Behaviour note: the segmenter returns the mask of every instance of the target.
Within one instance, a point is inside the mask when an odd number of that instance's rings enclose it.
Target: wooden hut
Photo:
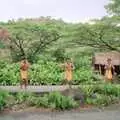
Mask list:
[[[105,53],[101,52],[103,53],[95,53],[93,57],[93,62],[94,70],[98,72],[102,75],[104,75],[105,71],[105,68],[104,70],[106,63],[107,65],[107,60],[109,57],[112,61],[113,66],[114,64],[116,74],[119,75],[120,73],[120,53],[118,52],[103,52]]]

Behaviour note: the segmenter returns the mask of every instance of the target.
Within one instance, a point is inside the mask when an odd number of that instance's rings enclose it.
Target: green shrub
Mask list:
[[[80,68],[80,70],[76,70],[73,74],[73,76],[74,82],[73,80],[74,84],[78,85],[77,84],[83,83],[87,83],[91,82],[92,84],[93,80],[92,78],[93,74],[92,71],[90,69]]]
[[[66,97],[62,95],[58,92],[52,92],[54,93],[50,93],[48,97],[48,103],[49,103],[51,107],[58,109],[62,109],[63,110],[73,108],[77,106],[77,103],[70,97]]]
[[[19,65],[17,64],[10,64],[12,65],[7,64],[4,68],[0,70],[0,84],[5,85],[16,85],[19,81],[20,76],[19,71]]]
[[[16,100],[16,104],[17,103],[19,104],[25,102],[26,100],[27,102],[29,98],[32,98],[30,97],[34,95],[32,93],[24,92],[20,92],[15,95]]]
[[[49,106],[48,99],[49,99],[47,95],[42,96],[44,97],[38,97],[38,99],[36,101],[36,106],[39,107],[43,107],[48,108]]]
[[[5,61],[1,60],[0,61],[0,68],[3,69],[7,66],[7,63]]]
[[[0,110],[3,110],[7,103],[7,101],[8,93],[6,91],[0,90]]]
[[[59,65],[59,63],[57,63],[51,60],[41,60],[43,59],[39,60],[38,59],[37,63],[31,65],[29,71],[29,84],[32,85],[59,85],[63,82],[64,76],[64,70],[61,69]],[[0,84],[3,85],[15,85],[19,84],[20,80],[20,68],[18,63],[8,64],[10,63],[1,63],[0,65],[2,69],[0,71]],[[94,79],[94,75],[90,67],[86,66],[78,66],[78,68],[75,67],[75,70],[73,72],[73,84],[78,84],[76,85],[83,83],[90,84],[97,80]],[[83,62],[82,65],[84,65]],[[87,64],[86,61],[85,64]],[[98,82],[100,81],[99,79]]]
[[[59,64],[54,63],[56,62],[50,62],[52,61],[45,62],[41,60],[42,61],[38,61],[38,64],[33,64],[31,67],[30,74],[29,72],[30,76],[30,84],[38,84],[47,85],[54,84],[52,85],[60,84],[62,79],[62,74],[61,70],[58,65]]]
[[[61,48],[59,48],[54,51],[52,56],[56,59],[57,62],[64,62],[64,61],[67,57],[67,55],[65,53],[65,49]]]
[[[37,97],[33,96],[35,95],[31,95],[27,97],[26,101],[29,106],[35,106],[36,105]]]
[[[92,104],[100,107],[107,106],[116,102],[118,102],[118,98],[117,98],[113,96],[109,96],[102,94],[97,94],[99,93],[95,94],[96,96],[96,98],[92,98],[88,97],[86,100],[87,105],[88,104]]]
[[[28,105],[32,106],[43,107],[48,108],[59,109],[63,110],[73,108],[78,106],[78,104],[70,97],[66,97],[62,95],[58,92],[52,92],[52,93],[44,95],[45,96],[39,97],[41,96],[35,96],[37,97],[34,96],[28,97],[27,101]],[[20,97],[21,99],[20,98],[20,102],[22,98],[22,100],[23,102],[25,98],[24,97]]]
[[[113,103],[118,102],[120,99],[120,90],[119,86],[110,84],[102,84],[100,85],[90,85],[82,86],[81,88],[84,92],[86,95],[86,99],[87,97],[86,102],[87,104],[91,104],[101,106],[99,105],[104,106],[106,106]]]
[[[117,86],[110,84],[107,84],[103,85],[103,88],[101,88],[105,90],[103,91],[104,93],[105,94],[109,95],[113,95],[117,97],[120,97],[120,88]]]

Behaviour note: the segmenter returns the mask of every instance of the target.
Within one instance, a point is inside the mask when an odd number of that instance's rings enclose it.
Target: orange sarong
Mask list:
[[[67,62],[65,65],[65,78],[67,81],[71,81],[72,79],[72,74],[73,66],[70,62],[69,65]]]
[[[105,75],[106,79],[111,81],[113,77],[111,69],[108,70],[107,69]]]
[[[24,64],[26,63],[21,63],[20,71],[21,79],[24,80],[22,79],[27,79],[28,77],[28,66],[29,68],[28,63]]]
[[[28,77],[28,71],[24,70],[22,70],[20,71],[21,77],[21,79],[27,79]]]
[[[72,71],[70,70],[66,70],[65,73],[65,79],[69,81],[73,80],[72,79]]]

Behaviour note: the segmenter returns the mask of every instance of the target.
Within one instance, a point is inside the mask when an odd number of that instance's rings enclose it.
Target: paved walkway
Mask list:
[[[26,90],[25,89],[21,89],[20,86],[0,86],[0,89],[6,90],[12,93],[16,92],[20,92],[24,91],[36,93],[41,93],[55,91],[62,91],[69,88],[69,86],[67,85],[47,85],[49,86],[45,85],[40,85],[38,86],[28,86]],[[72,85],[72,88],[74,88],[82,86],[89,86],[91,85],[87,85]],[[115,84],[115,86],[120,87],[120,84]],[[94,86],[94,84],[92,85],[90,86],[93,86]],[[102,83],[101,85],[103,85]]]
[[[28,113],[24,112],[20,113],[19,112],[17,113],[1,116],[0,115],[0,120],[120,120],[120,111],[118,110],[114,110],[116,111],[110,111],[94,112],[56,112],[58,113],[54,112],[56,113],[46,112],[48,113],[40,112],[26,112]]]
[[[25,89],[21,89],[20,86],[0,86],[0,89],[6,90],[10,92],[11,93],[20,92],[24,91],[36,93],[41,93],[55,91],[62,91],[70,87],[68,85],[62,86],[58,86],[54,85],[56,86],[28,86],[26,90]],[[72,88],[79,87],[77,86],[72,86]]]

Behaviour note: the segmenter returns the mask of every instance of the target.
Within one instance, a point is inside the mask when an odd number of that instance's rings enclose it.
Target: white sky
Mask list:
[[[36,18],[42,16],[51,16],[55,18],[61,18],[67,22],[74,22],[85,21],[89,19],[100,18],[106,15],[107,14],[105,8],[104,10],[104,5],[106,5],[107,4],[109,0],[1,0],[0,5],[0,21],[5,21],[11,19],[17,19],[23,17],[23,18],[36,17]]]

